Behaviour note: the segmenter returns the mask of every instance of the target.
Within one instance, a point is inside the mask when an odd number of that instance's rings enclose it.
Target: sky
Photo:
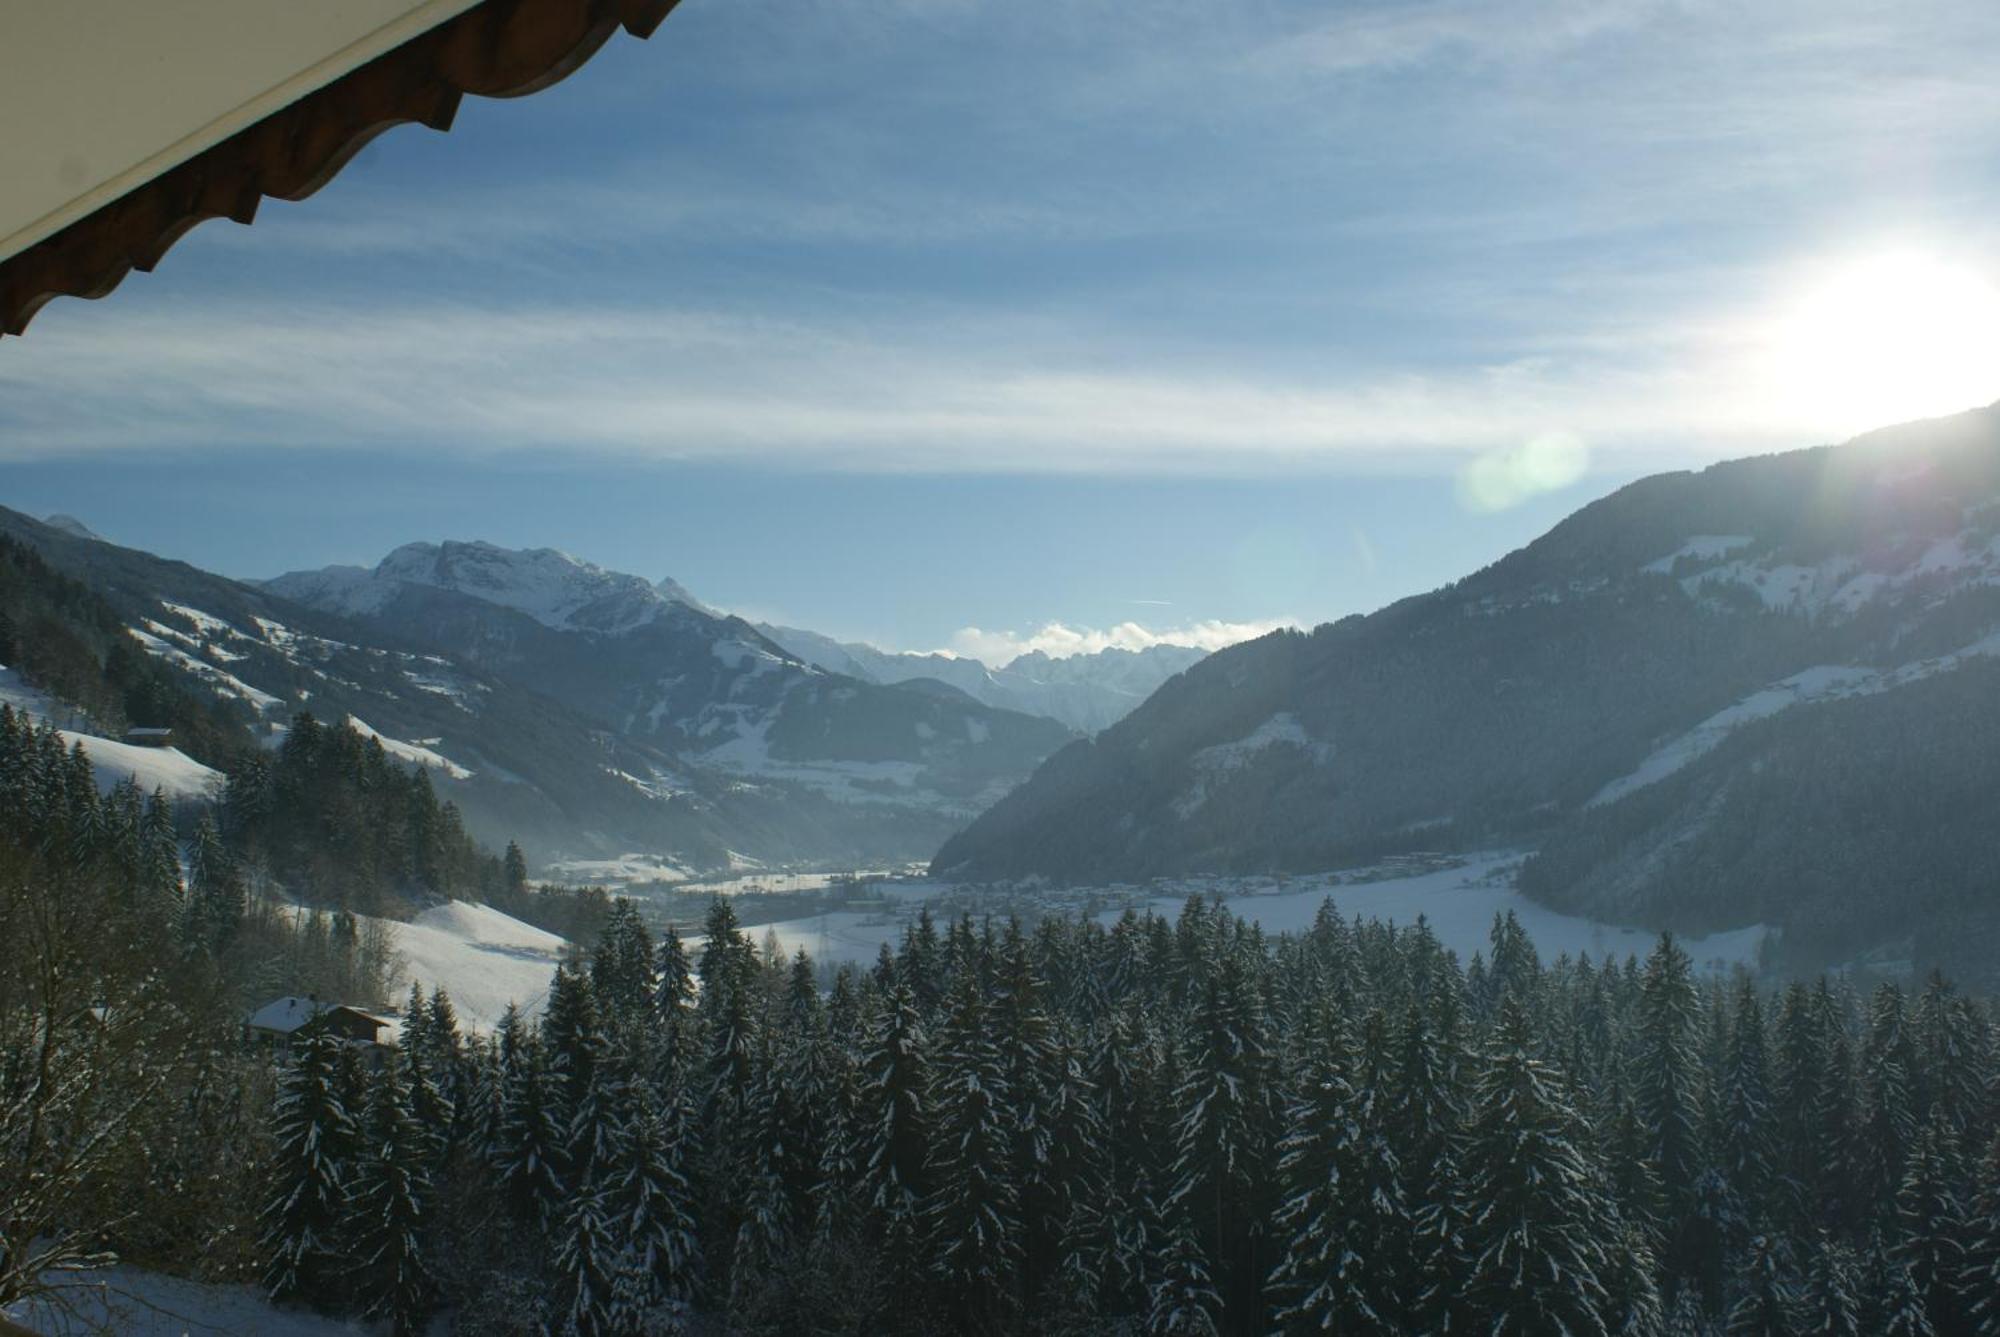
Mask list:
[[[266,202],[254,227],[207,223],[103,302],[57,301],[0,350],[0,504],[76,515],[110,538],[242,577],[380,557],[403,541],[455,538],[559,548],[611,568],[678,579],[711,604],[892,648],[1004,652],[1173,639],[1215,643],[1281,623],[1309,625],[1435,587],[1499,558],[1593,498],[1644,474],[1825,441],[2000,399],[2000,91],[1985,62],[2000,43],[2000,6],[1933,0],[1328,3],[931,0],[685,0],[648,43],[618,36],[574,77],[530,98],[465,103],[450,134],[397,128],[304,203]]]

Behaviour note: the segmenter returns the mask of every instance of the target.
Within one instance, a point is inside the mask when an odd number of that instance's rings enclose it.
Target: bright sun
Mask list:
[[[1803,282],[1770,337],[1772,386],[1785,411],[1837,431],[1852,432],[1981,405],[2000,398],[2000,287],[1978,270],[1917,250],[1896,250],[1825,266]]]

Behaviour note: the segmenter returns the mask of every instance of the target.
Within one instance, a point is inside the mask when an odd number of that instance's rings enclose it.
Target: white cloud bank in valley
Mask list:
[[[1010,631],[989,631],[972,625],[955,632],[943,653],[979,660],[991,666],[1003,665],[1022,655],[1039,651],[1054,659],[1115,649],[1137,651],[1158,645],[1190,646],[1212,651],[1297,623],[1292,619],[1240,622],[1206,620],[1157,631],[1129,621],[1107,628],[1076,628],[1053,620],[1027,635]]]

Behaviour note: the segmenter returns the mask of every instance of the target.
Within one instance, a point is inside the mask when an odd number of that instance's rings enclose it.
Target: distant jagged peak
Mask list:
[[[277,593],[353,613],[378,612],[405,584],[447,590],[517,611],[553,629],[621,634],[652,623],[679,606],[710,616],[719,616],[671,578],[656,585],[641,577],[608,569],[555,548],[511,549],[480,540],[415,541],[396,548],[371,570],[352,566],[336,566],[282,575],[266,584]]]
[[[92,530],[79,519],[66,513],[56,513],[45,517],[42,523],[51,528],[77,538],[100,542],[104,541],[103,537]]]

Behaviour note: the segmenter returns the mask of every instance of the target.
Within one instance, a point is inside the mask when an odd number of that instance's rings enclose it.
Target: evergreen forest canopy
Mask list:
[[[559,972],[539,1024],[511,1013],[490,1040],[459,1034],[446,997],[413,995],[402,1055],[371,1075],[335,1040],[314,1040],[270,1088],[268,1064],[224,1043],[209,1050],[199,1098],[227,1106],[229,1121],[179,1119],[192,1074],[149,1056],[160,1085],[127,1116],[135,1126],[171,1107],[177,1160],[250,1166],[173,1205],[181,1230],[160,1239],[144,1216],[106,1217],[91,1245],[212,1276],[257,1276],[282,1302],[383,1317],[403,1333],[448,1310],[461,1332],[831,1332],[1098,1333],[1441,1332],[1986,1334],[2000,1331],[2000,1081],[1992,1009],[1935,978],[1915,997],[1887,982],[1864,996],[1836,978],[1765,994],[1748,979],[1699,978],[1670,937],[1641,962],[1541,961],[1517,922],[1496,921],[1490,953],[1461,968],[1426,929],[1343,920],[1329,903],[1306,933],[1273,937],[1197,898],[1179,916],[935,926],[925,914],[871,971],[841,968],[826,991],[810,958],[757,951],[720,900],[692,957],[672,933],[655,943],[629,903],[617,902],[592,952]],[[39,1001],[17,981],[8,992],[12,1054],[39,1034],[103,1062],[108,1034],[75,1020],[38,1028]],[[123,1000],[119,990],[114,956],[84,992]],[[0,1267],[2,1299],[35,1284]],[[131,1167],[112,1156],[100,1192]]]

